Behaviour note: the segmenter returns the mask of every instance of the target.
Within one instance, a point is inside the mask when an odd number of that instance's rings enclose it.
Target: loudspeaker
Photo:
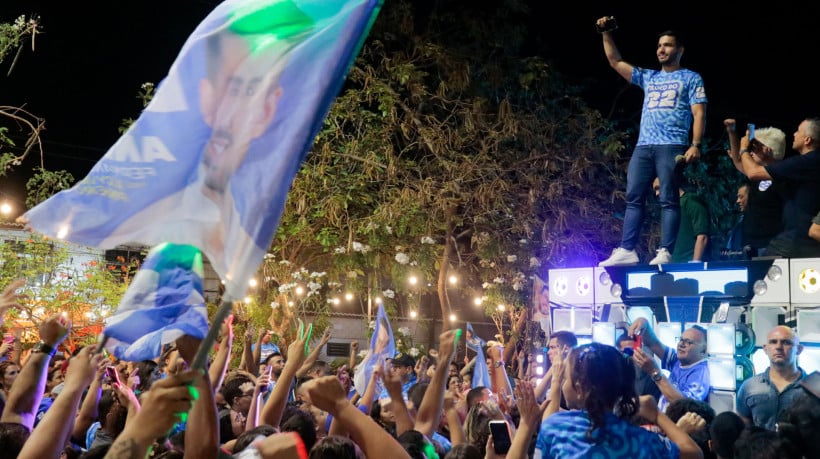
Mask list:
[[[593,268],[550,269],[548,274],[549,278],[551,300],[560,303],[572,305],[591,305],[595,303],[594,295],[593,274]]]
[[[761,304],[785,304],[790,302],[790,286],[789,277],[790,268],[789,259],[775,259],[764,277],[756,282],[753,286],[755,294],[751,300],[750,304],[754,305]]]
[[[790,259],[790,291],[791,297],[790,302],[793,304],[802,304],[820,306],[820,258],[797,258],[795,259]]]

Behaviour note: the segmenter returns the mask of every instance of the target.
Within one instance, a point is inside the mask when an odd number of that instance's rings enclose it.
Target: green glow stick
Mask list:
[[[312,329],[313,323],[310,323],[308,328],[307,337],[305,340],[304,349],[305,355],[309,355],[309,346],[310,340],[312,333]]]

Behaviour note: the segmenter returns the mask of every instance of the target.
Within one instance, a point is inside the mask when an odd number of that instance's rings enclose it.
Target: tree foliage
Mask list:
[[[42,320],[55,314],[65,314],[72,320],[73,328],[66,344],[71,348],[79,344],[88,344],[96,341],[104,319],[114,311],[127,286],[127,280],[131,269],[124,260],[118,264],[107,264],[99,261],[97,253],[88,253],[87,249],[52,240],[32,233],[29,237],[4,240],[0,247],[0,285],[6,285],[16,279],[23,278],[27,281],[20,293],[24,299],[21,303],[21,308],[9,311],[6,327],[19,330],[25,335],[31,332],[35,338],[37,329]]]
[[[517,40],[501,36],[521,29],[510,26],[520,14],[526,14],[520,1],[500,2],[489,10],[447,4],[425,16],[414,10],[409,2],[398,1],[385,7],[329,114],[312,151],[295,179],[271,252],[276,259],[326,272],[330,281],[356,291],[396,292],[389,301],[406,313],[413,305],[412,296],[433,290],[438,296],[443,318],[474,295],[486,298],[488,305],[505,304],[521,306],[529,301],[529,275],[537,270],[595,259],[615,238],[612,204],[619,199],[623,185],[622,137],[578,97],[576,90],[542,59],[515,55]],[[454,298],[446,283],[450,274],[458,274],[462,287]],[[413,287],[405,281],[414,273],[421,281]]]

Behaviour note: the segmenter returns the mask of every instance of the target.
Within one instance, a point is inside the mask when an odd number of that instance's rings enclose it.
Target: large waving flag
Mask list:
[[[475,352],[481,353],[483,352],[482,348],[486,346],[486,342],[479,336],[474,332],[471,322],[467,322],[466,327],[466,339],[465,341],[466,347]]]
[[[159,356],[163,345],[174,341],[184,334],[202,339],[208,331],[208,319],[203,292],[203,267],[202,254],[195,246],[164,243],[152,248],[122,299],[116,312],[107,319],[103,334],[107,337],[106,348],[120,359],[130,361],[154,359]]]
[[[384,0],[227,0],[218,5],[191,34],[145,111],[81,182],[38,205],[21,218],[31,228],[48,236],[107,249],[127,242],[153,246],[164,242],[193,245],[201,249],[225,283],[227,298],[240,298],[263,258],[278,224],[289,188]]]
[[[384,308],[383,304],[379,304],[373,334],[371,338],[369,349],[367,354],[363,360],[356,368],[354,374],[354,386],[356,390],[360,395],[364,394],[366,387],[370,380],[374,369],[379,364],[384,364],[385,359],[394,357],[396,353],[392,328]],[[382,393],[381,388],[377,388],[376,394]]]

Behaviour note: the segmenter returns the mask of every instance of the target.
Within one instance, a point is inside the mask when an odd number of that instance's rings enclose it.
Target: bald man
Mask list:
[[[784,326],[776,326],[768,334],[764,349],[770,361],[770,367],[763,372],[748,379],[743,383],[737,394],[737,401],[736,410],[746,423],[772,430],[774,430],[778,416],[781,412],[791,405],[796,398],[806,391],[799,383],[806,375],[805,371],[798,367],[797,360],[798,356],[802,350],[799,339],[791,328]]]

